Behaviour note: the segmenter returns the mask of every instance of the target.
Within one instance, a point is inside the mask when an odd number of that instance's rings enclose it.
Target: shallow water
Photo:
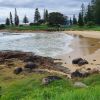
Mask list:
[[[55,33],[57,32],[53,33],[6,33],[2,32],[4,33],[0,33],[0,50],[17,50],[24,51],[33,52],[37,55],[46,56],[53,57],[64,54],[64,53],[67,54],[65,53],[70,53],[73,49],[69,46],[74,38],[72,38],[74,37],[63,33]]]

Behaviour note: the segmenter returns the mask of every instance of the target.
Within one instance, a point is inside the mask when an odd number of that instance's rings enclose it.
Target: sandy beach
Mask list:
[[[65,33],[72,35],[77,35],[85,37],[92,38],[100,39],[100,31],[65,31]]]
[[[99,68],[100,70],[100,32],[96,31],[66,31],[65,33],[73,36],[76,37],[72,42],[70,46],[70,47],[74,49],[73,50],[72,52],[68,54],[62,55],[57,56],[57,58],[62,59],[63,65],[64,66],[70,69],[71,72],[76,71],[74,70],[79,69],[86,70],[88,68],[95,69],[93,68],[97,69]],[[90,63],[87,65],[83,65],[85,66],[80,67],[76,65],[72,65],[72,60],[76,58],[80,58],[80,57],[87,60]]]

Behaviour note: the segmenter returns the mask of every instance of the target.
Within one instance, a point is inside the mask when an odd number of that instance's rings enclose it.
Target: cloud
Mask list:
[[[74,14],[76,14],[77,15],[80,10],[80,7],[82,3],[83,3],[87,5],[90,1],[91,0],[0,0],[0,22],[3,22],[8,15],[9,18],[9,14],[10,10],[14,15],[14,8],[17,8],[18,13],[21,20],[23,19],[21,18],[23,18],[25,14],[27,14],[31,22],[32,21],[33,21],[34,16],[34,12],[35,8],[39,8],[42,16],[43,12],[44,7],[45,8],[49,10],[49,12],[54,11],[58,11],[64,13],[65,15],[72,16]]]

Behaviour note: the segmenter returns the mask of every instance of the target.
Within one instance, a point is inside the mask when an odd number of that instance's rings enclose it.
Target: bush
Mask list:
[[[0,27],[0,29],[5,29],[5,25],[3,24],[1,24]]]
[[[23,25],[20,25],[18,26],[23,27]]]
[[[39,23],[30,23],[30,26],[39,26],[41,24]]]
[[[89,23],[88,21],[86,25],[89,27],[91,27],[95,25],[93,21],[89,21]]]

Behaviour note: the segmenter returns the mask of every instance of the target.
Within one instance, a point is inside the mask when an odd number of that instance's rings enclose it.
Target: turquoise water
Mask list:
[[[70,45],[72,40],[73,40],[73,37],[68,35],[64,33],[56,33],[58,32],[50,33],[9,33],[3,32],[1,33],[0,34],[0,50],[17,50],[29,52],[33,52],[37,55],[52,57],[53,57],[71,52],[72,50],[72,48],[68,46]]]

